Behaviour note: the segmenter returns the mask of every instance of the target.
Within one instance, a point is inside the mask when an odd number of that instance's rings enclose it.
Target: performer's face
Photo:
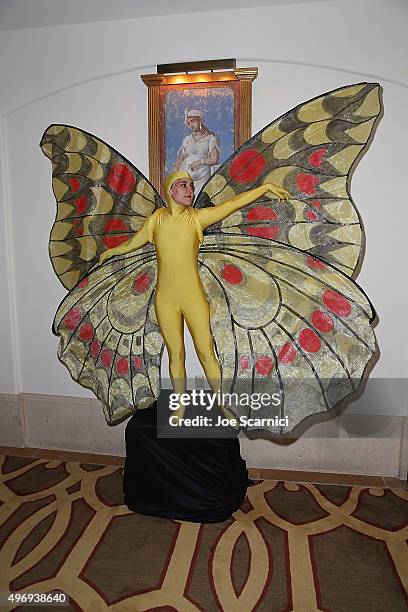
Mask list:
[[[188,178],[181,178],[175,180],[170,189],[170,194],[177,204],[180,204],[186,206],[192,205],[194,198],[194,185],[192,179]]]
[[[188,117],[186,122],[188,127],[194,132],[200,131],[201,129],[201,119],[198,117],[191,116],[193,117]]]

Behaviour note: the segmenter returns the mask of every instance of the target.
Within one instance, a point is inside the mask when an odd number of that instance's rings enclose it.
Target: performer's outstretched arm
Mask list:
[[[281,200],[288,200],[291,196],[286,190],[279,186],[271,183],[267,183],[260,186],[241,193],[227,201],[219,205],[209,208],[197,209],[198,219],[203,229],[226,218],[233,213],[250,204],[268,192],[271,193]]]
[[[99,264],[101,264],[108,259],[114,256],[126,254],[133,251],[138,249],[144,246],[149,242],[148,235],[148,225],[149,219],[146,219],[138,232],[133,235],[130,239],[114,248],[104,251],[101,255],[99,260]]]

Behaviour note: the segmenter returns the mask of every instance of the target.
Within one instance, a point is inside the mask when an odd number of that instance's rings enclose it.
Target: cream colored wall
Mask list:
[[[57,341],[50,332],[53,313],[65,293],[52,272],[46,245],[56,209],[50,187],[50,164],[38,148],[40,136],[50,123],[59,122],[80,126],[109,142],[147,173],[146,89],[138,75],[154,71],[157,63],[236,56],[239,66],[259,66],[259,76],[254,86],[253,127],[255,131],[301,101],[340,86],[362,80],[376,80],[383,84],[385,112],[372,146],[354,174],[352,192],[364,220],[367,238],[366,259],[358,280],[373,301],[381,320],[377,332],[382,355],[372,375],[383,377],[407,377],[405,314],[408,300],[406,285],[401,278],[401,263],[407,259],[403,236],[408,221],[405,200],[405,110],[408,106],[405,27],[408,7],[398,0],[338,0],[332,2],[297,4],[252,10],[232,11],[4,32],[0,35],[0,83],[1,144],[0,161],[2,220],[0,231],[0,290],[2,297],[0,324],[2,347],[0,355],[0,391],[12,397],[19,393],[69,397],[90,398],[90,393],[73,383],[65,369],[55,358]],[[59,436],[70,416],[61,411],[50,430],[44,421],[44,439],[36,438],[37,444],[52,447],[61,444]],[[402,419],[406,416],[406,401],[384,401],[384,411]],[[20,415],[5,408],[3,422],[6,430],[13,432]],[[303,460],[313,465],[317,442],[304,440]],[[27,444],[27,423],[40,417],[34,412],[24,414],[24,429],[16,437]],[[188,367],[191,377],[201,372],[191,346],[188,352]],[[315,467],[335,469],[324,451]],[[250,443],[245,452],[256,457],[264,443]],[[91,408],[85,421],[91,431],[100,415],[94,416]],[[274,466],[277,451],[262,451]],[[301,459],[295,453],[288,464],[301,468]],[[76,439],[72,430],[65,447],[75,448]],[[362,472],[367,451],[357,450]],[[289,451],[279,448],[280,457],[289,457]],[[90,441],[90,451],[101,446]],[[18,401],[15,410],[28,407]],[[340,462],[336,469],[351,469]]]

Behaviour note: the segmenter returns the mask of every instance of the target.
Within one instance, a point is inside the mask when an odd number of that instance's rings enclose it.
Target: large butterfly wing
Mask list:
[[[160,367],[163,344],[156,318],[153,301],[156,283],[156,257],[154,248],[150,245],[134,253],[112,259],[83,278],[61,303],[56,314],[53,326],[53,332],[61,338],[58,351],[59,358],[69,370],[73,379],[83,386],[92,390],[101,401],[107,422],[111,424],[117,423],[135,412],[136,408],[144,408],[150,405],[160,393]]]
[[[241,192],[266,182],[273,182],[284,187],[291,195],[290,202],[280,202],[264,196],[249,206],[208,229],[207,233],[219,234],[236,233],[278,241],[308,252],[337,267],[350,276],[356,276],[363,250],[362,224],[350,194],[350,181],[352,170],[367,147],[380,113],[380,88],[379,84],[361,83],[332,91],[298,106],[266,127],[248,141],[217,170],[198,197],[195,206],[199,208],[220,204]]]
[[[367,298],[355,282],[337,269],[294,248],[264,239],[237,234],[225,236],[221,247],[219,236],[206,236],[199,252],[200,274],[210,302],[211,310],[211,327],[216,349],[222,370],[223,392],[230,393],[252,394],[257,393],[280,394],[281,400],[277,409],[270,405],[260,406],[251,413],[249,403],[230,404],[237,416],[265,418],[275,415],[281,418],[288,417],[288,427],[283,429],[276,423],[249,424],[248,429],[265,429],[278,434],[290,431],[307,416],[332,409],[341,400],[356,390],[366,367],[376,353],[376,341],[370,324],[375,315]]]
[[[40,145],[44,153],[52,162],[53,189],[57,205],[57,214],[51,233],[49,247],[52,264],[57,275],[64,286],[70,290],[97,263],[102,252],[127,240],[139,229],[144,221],[155,209],[163,204],[159,195],[150,183],[133,165],[110,146],[98,138],[80,129],[64,125],[51,125],[44,133]]]

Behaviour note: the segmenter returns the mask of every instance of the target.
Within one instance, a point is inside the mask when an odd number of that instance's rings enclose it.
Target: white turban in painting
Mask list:
[[[199,117],[203,125],[204,122],[204,113],[201,111],[195,109],[187,110],[186,108],[185,113],[185,123],[187,126],[187,119],[191,117]]]

